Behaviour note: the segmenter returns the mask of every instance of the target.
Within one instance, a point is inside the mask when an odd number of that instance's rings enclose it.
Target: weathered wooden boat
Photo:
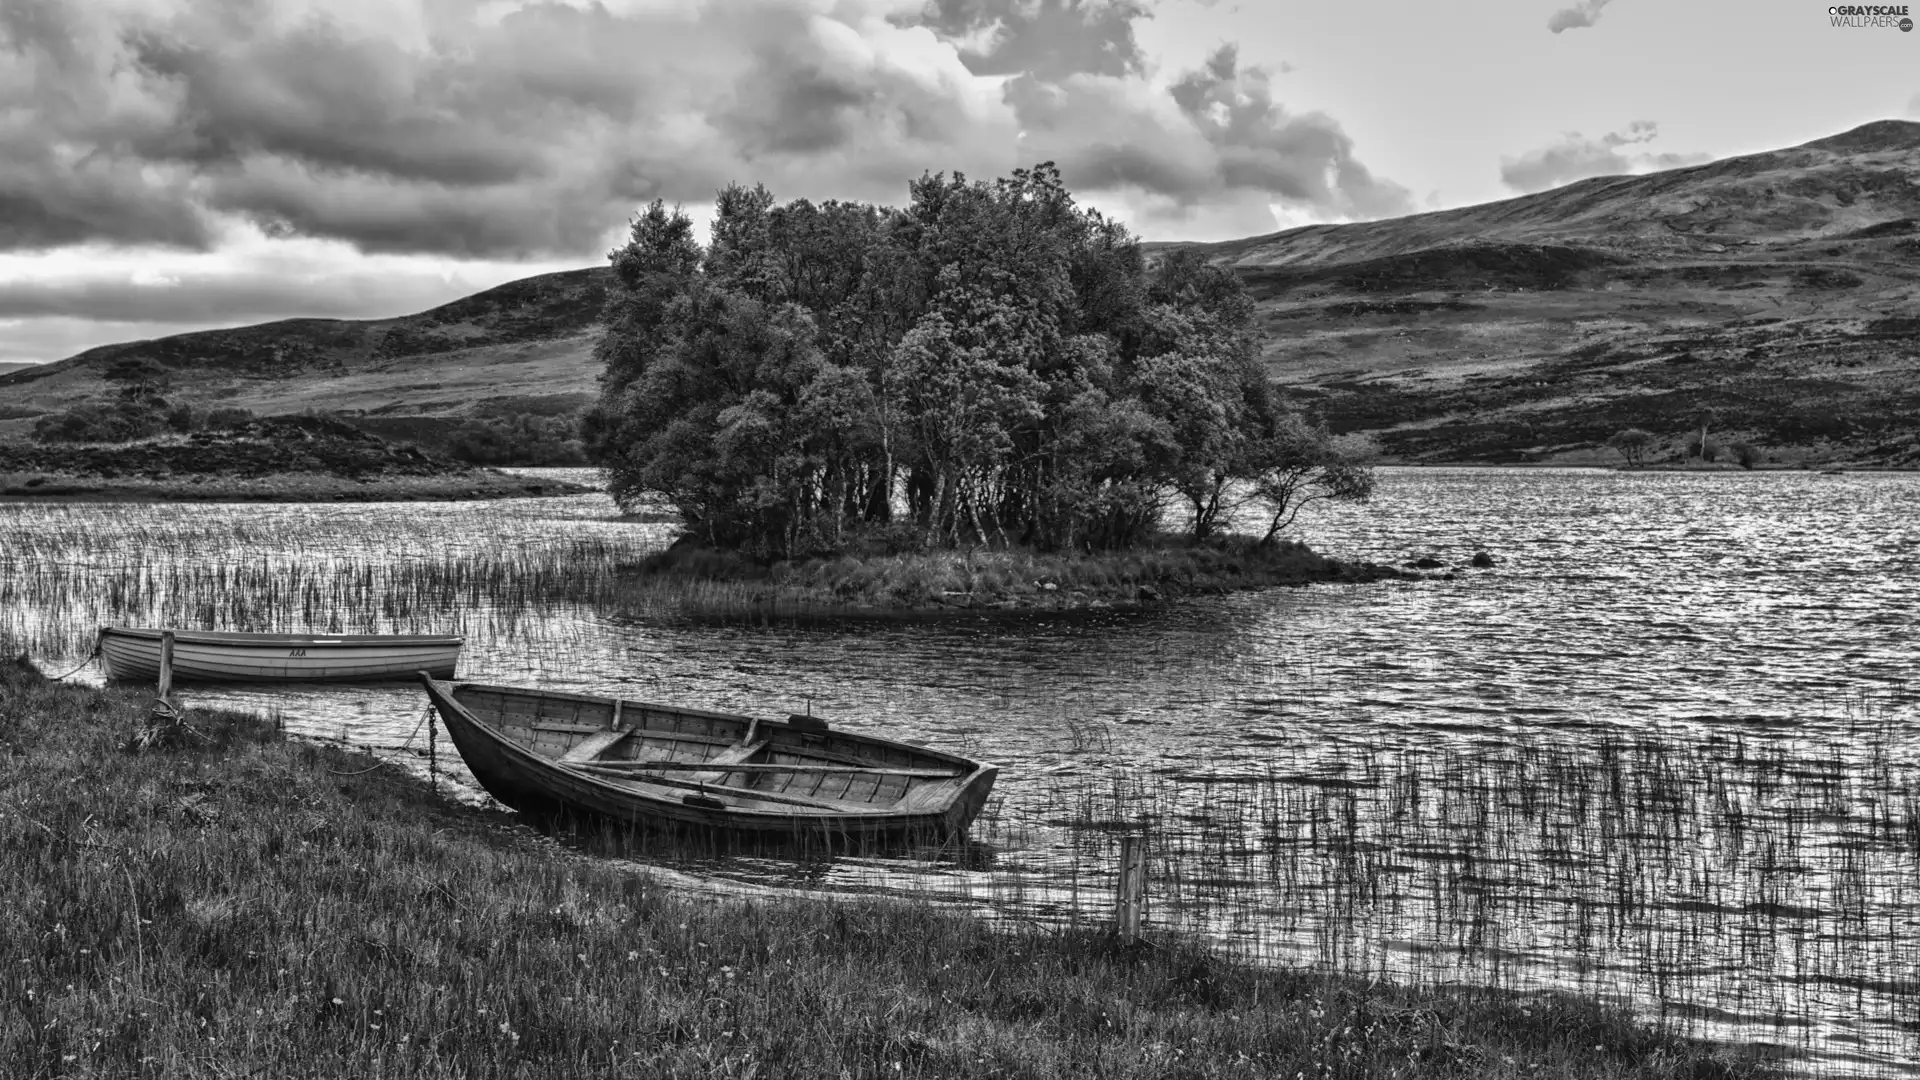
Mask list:
[[[173,634],[172,676],[175,681],[275,682],[286,681],[374,681],[409,678],[422,669],[444,678],[452,678],[463,639],[457,636],[405,635],[316,635],[175,630]],[[97,647],[108,679],[155,682],[159,672],[164,630],[154,628],[102,627]]]
[[[815,717],[791,716],[784,721],[599,696],[442,681],[422,673],[422,683],[461,756],[480,784],[500,802],[526,813],[600,817],[646,828],[677,829],[743,836],[863,841],[946,840],[963,836],[984,805],[998,774],[997,767],[933,749],[835,729]]]

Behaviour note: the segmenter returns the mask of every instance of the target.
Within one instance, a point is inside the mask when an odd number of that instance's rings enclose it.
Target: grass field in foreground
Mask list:
[[[1583,999],[1473,991],[1423,992],[1311,973],[1234,965],[1179,940],[1127,949],[1094,934],[1009,929],[920,903],[713,900],[676,892],[550,841],[508,817],[463,808],[365,754],[285,740],[258,718],[190,712],[180,744],[135,752],[146,696],[50,683],[24,662],[0,665],[0,1056],[9,1077],[1100,1077],[1394,1077],[1739,1078],[1771,1075],[1738,1053],[1686,1043]]]

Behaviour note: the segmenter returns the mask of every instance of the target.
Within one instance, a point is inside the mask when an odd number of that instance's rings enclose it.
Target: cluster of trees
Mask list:
[[[576,465],[589,463],[579,436],[579,424],[572,416],[515,415],[491,418],[476,417],[464,421],[449,434],[447,442],[448,454],[457,459],[485,465]]]
[[[61,412],[42,416],[35,422],[34,437],[40,442],[128,442],[170,432],[189,432],[242,425],[254,418],[249,410],[236,407],[205,408],[185,403],[174,404],[165,397],[171,389],[171,371],[165,366],[145,357],[116,360],[103,371],[102,377],[118,387],[114,399],[103,404],[81,403]]]
[[[1075,204],[1050,163],[988,183],[930,174],[910,185],[911,203],[901,210],[843,202],[777,204],[763,187],[722,190],[708,245],[698,244],[689,218],[657,201],[631,222],[629,241],[610,255],[617,278],[598,355],[605,365],[599,400],[584,422],[585,442],[623,506],[663,498],[708,543],[769,558],[833,551],[878,534],[894,546],[1023,545],[1046,550],[1124,548],[1155,532],[1169,503],[1182,507],[1195,538],[1219,533],[1244,506],[1257,506],[1267,541],[1316,498],[1367,498],[1374,483],[1365,453],[1288,409],[1264,375],[1250,326],[1253,306],[1234,274],[1179,251],[1150,272],[1138,242],[1121,226]]]
[[[1724,454],[1742,468],[1750,470],[1761,462],[1763,455],[1761,449],[1748,441],[1736,441],[1724,446],[1710,439],[1704,424],[1701,432],[1686,443],[1683,456],[1687,458],[1699,458],[1706,463],[1714,463]],[[1629,428],[1615,434],[1607,440],[1607,446],[1619,453],[1630,467],[1640,467],[1659,444],[1658,436],[1642,429]]]

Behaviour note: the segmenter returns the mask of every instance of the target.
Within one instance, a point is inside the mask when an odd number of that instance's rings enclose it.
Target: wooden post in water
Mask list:
[[[1141,833],[1125,833],[1120,840],[1119,873],[1116,886],[1115,930],[1122,942],[1130,944],[1139,937],[1144,905],[1147,836]]]
[[[171,692],[173,655],[175,644],[175,636],[172,630],[162,631],[161,640],[158,677],[158,696],[160,700],[167,701]]]
[[[437,794],[437,711],[430,703],[428,716],[429,736],[429,751],[430,787]]]

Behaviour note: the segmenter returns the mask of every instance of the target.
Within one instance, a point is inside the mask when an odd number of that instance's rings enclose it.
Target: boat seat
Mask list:
[[[604,729],[596,732],[567,750],[558,760],[569,763],[590,761],[599,756],[608,749],[631,734],[631,729]]]
[[[951,796],[957,785],[954,781],[936,781],[926,783],[920,783],[909,790],[897,804],[897,810],[916,812],[937,808],[945,803]]]
[[[743,763],[763,750],[768,745],[768,740],[762,739],[754,742],[738,744],[729,747],[708,760],[707,764],[720,765]],[[728,774],[725,769],[696,772],[686,774],[686,779],[707,783],[717,783]]]

